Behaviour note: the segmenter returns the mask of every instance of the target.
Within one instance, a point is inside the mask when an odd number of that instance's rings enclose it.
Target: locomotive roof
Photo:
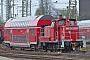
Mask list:
[[[12,18],[7,21],[5,25],[6,28],[7,26],[14,27],[22,27],[33,26],[37,26],[38,24],[38,22],[40,26],[39,19],[40,21],[45,20],[50,20],[54,19],[54,17],[50,15],[42,15],[40,16],[33,16],[23,17],[15,18],[17,19],[12,19]],[[44,22],[41,23],[44,24]]]
[[[24,21],[35,20],[36,16],[30,16],[26,17],[20,17],[15,19],[14,17],[14,19],[10,18],[7,22],[11,22],[20,21]]]
[[[80,25],[78,26],[83,28],[86,27],[90,27],[90,20],[82,20],[84,21],[80,21],[76,24]]]
[[[14,19],[10,18],[7,22],[11,22],[20,21],[24,21],[37,20],[51,20],[55,18],[50,15],[41,15],[39,16],[31,16],[25,17],[21,17]]]

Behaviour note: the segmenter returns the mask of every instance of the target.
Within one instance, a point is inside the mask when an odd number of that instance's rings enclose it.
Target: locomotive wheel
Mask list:
[[[34,51],[37,51],[38,50],[38,46],[36,45],[34,45]]]
[[[34,51],[37,51],[36,45],[34,48]]]
[[[32,45],[30,46],[31,50],[37,51],[38,50],[38,46],[36,45]]]
[[[11,47],[11,50],[14,50],[14,47]]]
[[[70,52],[70,47],[66,47],[65,50],[65,52]]]
[[[61,52],[63,52],[63,50],[58,51]]]
[[[47,50],[48,53],[52,52],[52,50]]]
[[[21,50],[24,50],[24,48],[21,48]]]
[[[10,48],[10,44],[5,44],[6,47]]]
[[[80,50],[79,49],[81,48],[77,47],[75,48],[75,52],[79,52]]]

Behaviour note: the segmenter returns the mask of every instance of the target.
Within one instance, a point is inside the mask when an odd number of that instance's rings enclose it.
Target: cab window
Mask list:
[[[58,24],[61,25],[65,25],[65,20],[60,20]]]
[[[70,25],[75,25],[75,21],[73,20],[69,20]]]
[[[54,27],[55,22],[52,22],[51,27]]]

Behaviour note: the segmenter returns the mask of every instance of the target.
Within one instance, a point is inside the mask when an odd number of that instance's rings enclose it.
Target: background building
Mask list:
[[[80,20],[90,19],[90,0],[79,0],[79,16]]]

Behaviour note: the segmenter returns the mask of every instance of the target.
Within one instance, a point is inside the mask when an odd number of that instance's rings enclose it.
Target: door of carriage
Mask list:
[[[30,28],[29,31],[29,38],[30,44],[35,44],[36,42],[36,29],[34,28]]]

